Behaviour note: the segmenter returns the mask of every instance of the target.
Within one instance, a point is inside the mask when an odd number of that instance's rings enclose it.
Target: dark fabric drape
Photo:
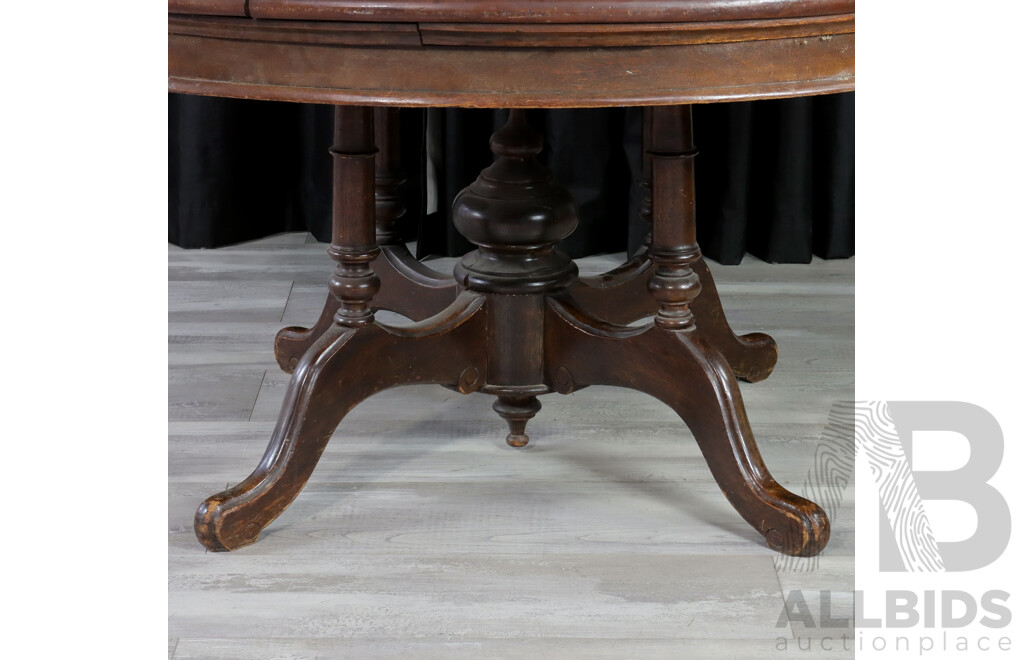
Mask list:
[[[698,239],[705,254],[722,263],[737,263],[748,252],[771,262],[809,262],[812,254],[831,259],[853,255],[853,93],[820,97],[694,106],[695,137],[700,154],[697,161]],[[282,231],[308,230],[320,241],[330,240],[330,146],[333,114],[331,107],[171,95],[169,110],[169,241],[184,247],[215,247]],[[637,108],[528,111],[530,124],[544,133],[546,146],[540,157],[553,171],[557,180],[570,189],[579,206],[580,226],[560,247],[572,256],[637,249],[648,230],[639,222],[641,110]],[[487,138],[504,121],[505,111],[434,109],[401,111],[402,166],[409,177],[403,191],[409,207],[403,227],[408,239],[417,239],[419,254],[459,255],[471,247],[452,227],[449,212],[452,199],[492,161]],[[427,169],[436,183],[436,209],[427,214]]]

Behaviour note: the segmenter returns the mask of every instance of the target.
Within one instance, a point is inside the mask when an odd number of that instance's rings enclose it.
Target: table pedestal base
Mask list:
[[[508,422],[510,446],[527,445],[526,423],[541,409],[536,396],[554,392],[566,394],[593,384],[626,387],[650,394],[670,406],[688,425],[722,491],[740,514],[780,553],[805,556],[818,553],[828,541],[829,522],[821,507],[786,490],[773,479],[760,457],[744,409],[735,377],[755,381],[767,377],[777,360],[774,340],[760,333],[737,337],[726,322],[711,276],[694,242],[691,132],[688,106],[653,109],[649,136],[653,231],[647,254],[604,276],[580,279],[573,262],[553,248],[576,227],[575,208],[569,195],[534,158],[543,146],[517,109],[490,141],[497,160],[455,200],[454,223],[477,247],[456,267],[454,281],[429,271],[397,244],[379,249],[382,187],[382,163],[388,165],[388,144],[377,160],[377,209],[374,205],[374,114],[369,108],[339,107],[335,144],[335,227],[329,254],[338,262],[325,311],[313,329],[289,328],[279,333],[274,347],[281,367],[293,374],[277,426],[261,464],[243,483],[207,499],[197,510],[195,528],[199,540],[211,550],[231,550],[252,543],[301,491],[338,424],[356,404],[378,392],[397,385],[435,383],[466,393],[477,391],[496,395],[495,411]],[[373,308],[393,309],[413,319],[426,319],[394,328],[374,321]],[[630,322],[653,315],[652,322],[634,327]]]

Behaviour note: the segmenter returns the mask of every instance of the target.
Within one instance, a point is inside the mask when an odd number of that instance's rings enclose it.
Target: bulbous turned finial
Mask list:
[[[499,157],[518,159],[527,159],[537,155],[543,150],[543,138],[540,133],[531,128],[525,118],[525,111],[521,109],[511,109],[509,117],[504,126],[492,135],[489,142],[492,152]]]
[[[496,159],[475,181],[455,197],[452,213],[453,223],[457,230],[479,248],[465,256],[455,270],[455,276],[464,287],[472,290],[514,294],[564,288],[578,272],[569,258],[552,248],[575,229],[577,222],[576,208],[569,191],[554,182],[551,172],[534,158],[544,148],[541,134],[529,128],[522,109],[512,109],[505,125],[491,137],[491,146]]]
[[[494,403],[492,407],[508,424],[510,431],[506,438],[506,443],[510,446],[517,448],[525,447],[529,442],[529,437],[525,431],[527,422],[535,416],[542,406],[535,396],[526,397],[499,397]]]

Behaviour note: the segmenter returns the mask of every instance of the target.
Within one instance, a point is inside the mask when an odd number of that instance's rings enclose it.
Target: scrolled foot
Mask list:
[[[722,354],[736,377],[751,383],[765,380],[772,372],[778,360],[778,348],[773,338],[764,333],[756,332],[738,336],[732,330],[727,319],[712,275],[704,259],[700,258],[691,265],[691,269],[697,274],[701,282],[701,294],[690,304],[699,333]]]
[[[338,398],[337,406],[331,406],[331,386],[338,377],[338,370],[352,353],[350,346],[358,334],[369,335],[334,325],[319,337],[298,363],[290,383],[276,428],[263,458],[256,470],[240,484],[206,499],[197,510],[194,523],[197,538],[208,548],[215,551],[233,550],[254,542],[262,529],[275,519],[298,494],[312,472],[328,440],[347,410],[371,393],[373,389],[347,392]]]
[[[776,511],[790,510],[783,516],[775,516],[773,520],[766,520],[759,526],[754,525],[765,538],[768,547],[783,554],[795,556],[813,556],[821,552],[827,544],[830,534],[830,522],[823,509],[815,503],[790,492],[772,480],[770,484],[765,484],[767,489],[776,491],[764,496],[774,501]]]
[[[196,511],[194,526],[197,537],[204,546],[213,551],[231,551],[254,543],[265,525],[255,521],[248,522],[225,514],[231,510],[225,504],[241,493],[226,491],[204,501]]]
[[[319,318],[313,327],[309,328],[294,326],[283,328],[276,334],[274,342],[274,352],[275,358],[282,370],[287,373],[293,373],[302,357],[316,341],[321,336],[334,324],[334,315],[339,307],[339,301],[333,296],[329,294]]]

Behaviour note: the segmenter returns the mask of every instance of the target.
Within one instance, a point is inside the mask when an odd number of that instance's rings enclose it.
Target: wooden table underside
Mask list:
[[[285,328],[274,343],[281,368],[293,374],[278,423],[264,458],[248,479],[204,501],[195,515],[196,536],[211,550],[229,550],[251,543],[300,493],[337,426],[352,407],[382,389],[412,383],[436,383],[464,393],[479,391],[497,396],[493,409],[509,423],[509,445],[526,445],[526,422],[540,411],[539,394],[571,392],[595,383],[633,388],[660,398],[688,424],[725,496],[774,550],[793,555],[815,555],[828,543],[829,521],[819,506],[782,488],[766,470],[751,432],[735,378],[763,380],[777,360],[775,341],[760,332],[738,337],[730,328],[695,239],[693,182],[694,148],[689,104],[828,93],[853,90],[854,16],[846,0],[692,0],[611,3],[584,22],[578,0],[509,3],[380,1],[371,8],[343,0],[171,0],[169,23],[170,91],[243,98],[336,104],[333,238],[328,252],[337,263],[321,318],[310,328]],[[653,227],[646,249],[621,267],[601,277],[579,278],[574,264],[554,247],[577,226],[572,196],[535,160],[543,145],[519,108],[645,105],[643,215]],[[395,225],[406,209],[397,192],[403,178],[396,139],[398,106],[512,107],[508,122],[490,140],[496,162],[454,200],[453,223],[478,249],[466,255],[450,277],[422,266],[399,243]],[[416,321],[410,326],[387,326],[374,320],[375,309],[394,310]]]
[[[342,104],[483,107],[572,107],[675,104],[758,99],[838,92],[853,90],[854,17],[851,13],[824,17],[671,24],[403,24],[359,22],[255,20],[229,17],[171,16],[169,20],[170,91],[270,100]]]

